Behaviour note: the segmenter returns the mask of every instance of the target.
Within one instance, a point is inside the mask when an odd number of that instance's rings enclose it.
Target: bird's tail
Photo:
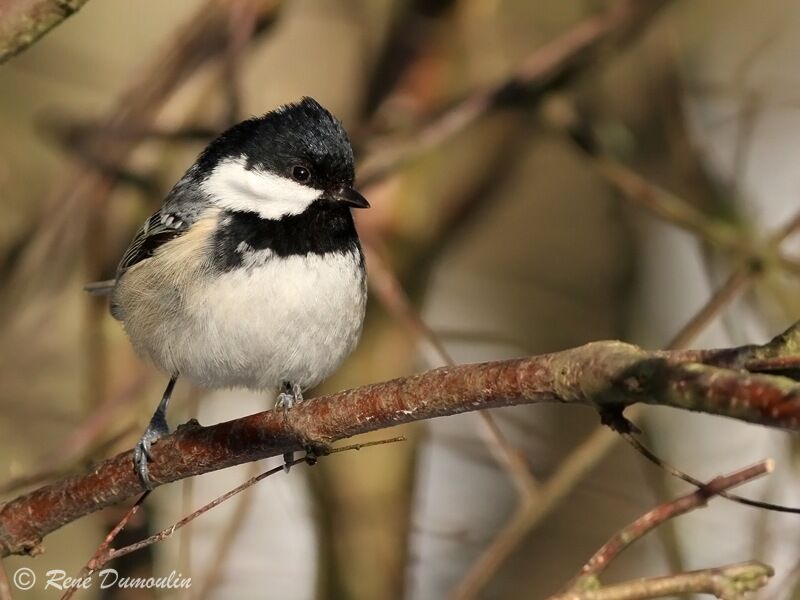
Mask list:
[[[85,285],[83,289],[92,296],[101,296],[110,295],[116,283],[116,279],[93,282]]]

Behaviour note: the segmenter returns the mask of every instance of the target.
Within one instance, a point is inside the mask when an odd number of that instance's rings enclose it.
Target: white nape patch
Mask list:
[[[226,160],[217,165],[208,177],[201,185],[202,190],[211,197],[218,206],[224,209],[257,213],[261,218],[277,220],[284,216],[300,214],[315,200],[322,196],[323,191],[305,186],[290,179],[256,169],[247,169],[244,157]]]

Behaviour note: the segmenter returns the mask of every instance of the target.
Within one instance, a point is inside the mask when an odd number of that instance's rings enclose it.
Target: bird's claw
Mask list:
[[[276,402],[275,407],[282,410],[287,411],[294,407],[295,401],[294,395],[286,392],[281,392],[278,396]]]
[[[275,406],[286,411],[291,409],[297,404],[303,401],[303,397],[302,390],[298,384],[290,385],[288,382],[284,384],[283,389],[277,398]]]
[[[169,434],[169,430],[165,421],[154,419],[150,423],[139,441],[134,448],[133,456],[134,468],[139,476],[142,483],[147,490],[153,490],[153,485],[149,475],[149,467],[148,462],[152,462],[153,458],[151,450],[153,444],[159,439]]]
[[[297,384],[292,385],[288,382],[284,382],[283,389],[277,398],[275,406],[285,412],[289,411],[297,404],[303,401],[303,396],[301,387]],[[290,470],[291,464],[294,460],[294,452],[290,452],[283,455],[284,461],[284,470],[287,474]]]

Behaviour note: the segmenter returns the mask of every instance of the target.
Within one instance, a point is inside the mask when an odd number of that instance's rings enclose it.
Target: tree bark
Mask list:
[[[203,428],[194,419],[155,445],[150,470],[151,478],[159,485],[243,463],[313,447],[322,453],[326,444],[356,435],[406,423],[470,411],[538,402],[580,403],[594,407],[605,421],[617,427],[626,425],[620,413],[626,407],[640,402],[714,414],[796,432],[800,429],[800,385],[794,379],[800,359],[800,324],[765,345],[702,351],[649,351],[618,341],[597,342],[557,353],[525,358],[443,368],[305,401],[288,412],[268,411]],[[0,558],[11,554],[38,553],[41,539],[50,532],[89,513],[140,494],[144,490],[133,468],[130,450],[100,463],[89,472],[69,477],[19,497],[0,507]],[[747,370],[776,371],[790,376],[757,373]]]

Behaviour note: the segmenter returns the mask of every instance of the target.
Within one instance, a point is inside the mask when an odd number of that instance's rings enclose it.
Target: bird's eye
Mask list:
[[[311,173],[309,169],[301,165],[297,165],[292,168],[292,177],[297,181],[303,183],[308,182],[311,176]]]

